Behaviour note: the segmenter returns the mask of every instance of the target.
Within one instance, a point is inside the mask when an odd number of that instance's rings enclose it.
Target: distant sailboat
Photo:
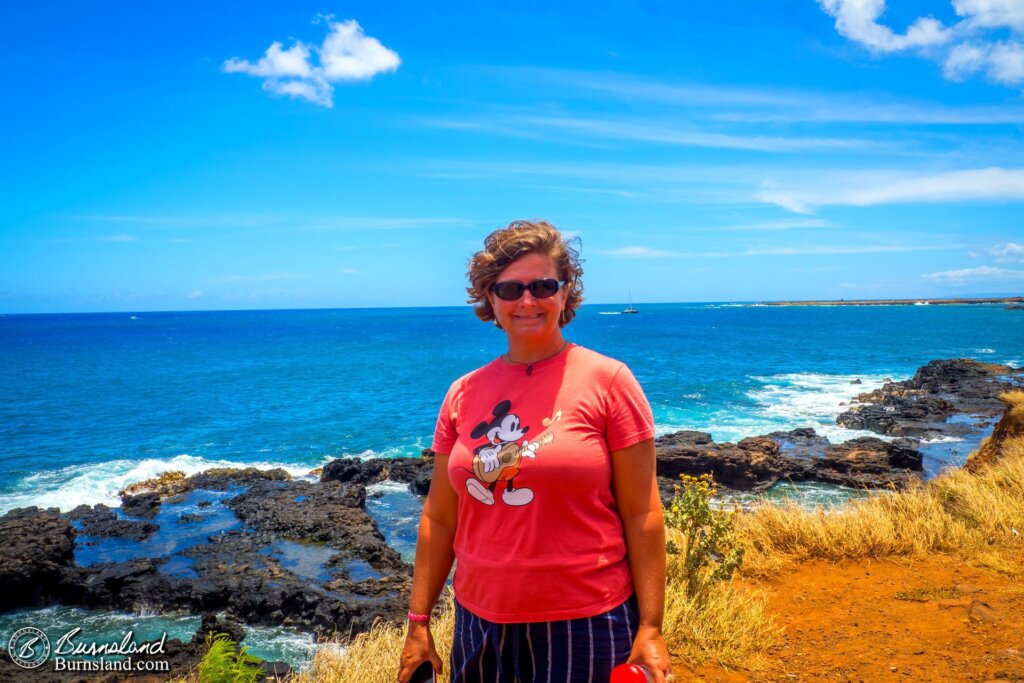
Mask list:
[[[635,314],[639,313],[638,309],[634,308],[632,304],[631,297],[631,292],[629,292],[629,305],[621,312],[624,314]]]

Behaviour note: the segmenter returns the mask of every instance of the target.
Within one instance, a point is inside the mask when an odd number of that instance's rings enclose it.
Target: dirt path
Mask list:
[[[785,631],[781,644],[768,652],[766,670],[758,672],[728,672],[710,665],[691,671],[679,671],[679,680],[750,681],[957,681],[1024,680],[1024,582],[993,571],[970,566],[954,558],[935,556],[916,561],[861,561],[838,564],[807,562],[789,569],[773,581],[757,584],[768,593],[770,608]],[[1023,552],[1013,559],[1018,567],[1023,565]]]

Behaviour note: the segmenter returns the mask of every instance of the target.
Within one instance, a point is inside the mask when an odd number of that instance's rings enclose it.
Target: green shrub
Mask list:
[[[673,500],[665,513],[666,523],[669,529],[679,532],[681,543],[670,540],[668,544],[668,552],[673,555],[682,555],[682,561],[670,564],[674,569],[682,572],[682,578],[688,597],[695,597],[707,591],[712,582],[729,579],[742,563],[744,551],[740,546],[734,530],[735,512],[727,512],[712,508],[711,501],[719,489],[710,474],[705,474],[698,478],[686,475],[681,476],[682,486],[677,486]]]
[[[263,671],[258,665],[261,659],[247,653],[247,648],[243,646],[236,651],[236,645],[226,633],[208,633],[206,639],[208,650],[198,668],[198,683],[256,683]]]

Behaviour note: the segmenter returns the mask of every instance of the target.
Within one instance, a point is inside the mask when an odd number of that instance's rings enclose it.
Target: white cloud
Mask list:
[[[1002,282],[1024,280],[1024,270],[1017,270],[985,266],[980,267],[945,271],[921,275],[922,278],[953,284],[962,284],[980,281],[998,281]]]
[[[338,83],[368,80],[380,73],[396,70],[401,62],[398,54],[382,45],[377,39],[366,35],[356,20],[348,20],[336,22],[329,16],[323,18],[328,28],[328,35],[319,47],[310,46],[298,40],[291,48],[283,49],[282,43],[275,40],[256,63],[235,57],[226,60],[221,68],[228,73],[242,73],[265,79],[262,88],[273,94],[303,99],[328,108],[333,106],[333,83]],[[313,56],[318,57],[319,64],[314,64]]]
[[[1007,40],[1003,37],[1007,30],[1016,35],[1024,34],[1024,3],[1019,0],[952,0],[953,9],[962,20],[948,27],[930,17],[917,18],[904,34],[897,34],[879,21],[885,10],[887,0],[818,0],[820,7],[836,19],[836,29],[841,35],[863,45],[876,54],[913,50],[927,58],[935,59],[942,64],[944,76],[949,80],[960,81],[982,72],[991,81],[1011,87],[1024,85],[1024,44],[1013,38]]]
[[[379,73],[396,70],[401,62],[397,53],[385,47],[376,39],[365,35],[359,24],[354,19],[337,23],[327,20],[331,30],[320,49],[320,60],[324,76],[328,81],[337,82],[367,80]]]
[[[203,290],[195,289],[186,295],[186,298],[190,299],[194,299],[201,298],[204,294]]]
[[[930,47],[944,43],[950,39],[950,32],[939,22],[931,17],[919,18],[909,26],[905,34],[898,34],[878,21],[885,10],[885,0],[819,0],[820,7],[836,19],[835,27],[840,34],[864,45],[873,51],[881,53],[901,51],[906,49]]]
[[[975,74],[984,67],[987,56],[987,51],[985,47],[963,43],[954,47],[947,56],[943,65],[944,75],[948,80],[957,81],[962,81]]]
[[[994,259],[998,263],[1013,263],[1017,262],[1024,263],[1024,244],[1010,242],[1000,245],[996,245],[977,251],[968,252],[970,256],[975,257],[987,256]]]
[[[305,44],[298,42],[292,47],[286,50],[282,50],[282,43],[275,41],[266,51],[264,57],[254,64],[250,62],[236,58],[231,58],[224,63],[223,68],[227,73],[245,73],[253,76],[267,78],[311,78],[313,74],[313,69],[309,62],[310,58],[310,50]]]
[[[1012,41],[996,43],[992,48],[989,58],[989,75],[993,80],[1006,85],[1019,85],[1024,83],[1024,44]]]
[[[137,241],[139,237],[127,234],[116,234],[114,235],[104,236],[95,238],[96,241],[117,242],[130,242]]]
[[[999,28],[1008,27],[1024,32],[1024,4],[1017,0],[953,0],[953,6],[958,16],[964,17],[972,27],[985,28]]]
[[[357,274],[361,272],[357,269],[353,268],[342,268],[337,271],[342,274]]]
[[[812,213],[816,207],[827,205],[868,206],[899,203],[935,203],[977,201],[1024,201],[1024,169],[1009,169],[990,167],[925,175],[905,176],[886,173],[839,176],[816,181],[808,179],[783,188],[777,184],[763,184],[756,197],[762,201],[780,206],[796,213]]]

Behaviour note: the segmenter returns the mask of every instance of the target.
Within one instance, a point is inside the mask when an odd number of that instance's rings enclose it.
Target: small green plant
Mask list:
[[[198,683],[256,683],[263,670],[258,666],[261,659],[249,654],[244,646],[236,649],[236,645],[226,633],[208,633],[206,639],[208,650],[198,668]]]
[[[670,554],[681,556],[678,565],[682,572],[682,578],[688,597],[695,597],[705,592],[713,582],[729,579],[742,563],[744,550],[740,545],[734,530],[735,513],[714,509],[710,503],[719,489],[711,475],[707,474],[698,477],[681,475],[682,485],[676,487],[674,497],[665,514],[667,527],[681,534],[681,544],[670,539],[667,550]]]

